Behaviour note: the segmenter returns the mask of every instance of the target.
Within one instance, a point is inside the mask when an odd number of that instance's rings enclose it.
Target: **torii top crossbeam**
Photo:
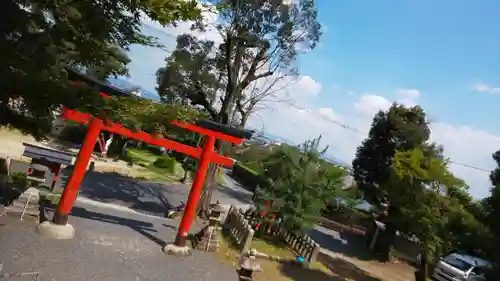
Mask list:
[[[73,228],[67,223],[69,214],[75,202],[81,182],[85,173],[96,142],[101,131],[107,131],[154,145],[174,150],[199,159],[198,165],[183,215],[174,245],[181,247],[185,246],[189,230],[196,213],[197,206],[209,164],[213,163],[228,166],[232,166],[232,159],[218,155],[214,148],[216,139],[237,144],[241,143],[246,138],[250,138],[253,132],[232,128],[210,121],[200,121],[195,124],[191,124],[174,121],[172,124],[200,134],[205,136],[203,148],[193,147],[165,138],[158,138],[144,132],[135,132],[126,128],[122,125],[104,120],[86,113],[64,108],[62,117],[79,123],[88,125],[88,130],[74,166],[73,172],[64,190],[51,223],[40,224],[40,229],[55,227],[62,230],[61,226],[71,229]],[[108,97],[112,95],[128,95],[124,92],[74,71],[70,71],[71,76],[77,81],[86,83],[97,88],[103,97]],[[74,236],[74,229],[71,236],[67,234],[60,238],[67,238]],[[44,233],[55,233],[49,230]]]

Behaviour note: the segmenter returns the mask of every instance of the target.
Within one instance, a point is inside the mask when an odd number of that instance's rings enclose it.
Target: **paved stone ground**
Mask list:
[[[170,207],[179,205],[181,201],[186,202],[190,189],[190,185],[182,184],[165,184],[156,182],[139,180],[133,180],[114,173],[98,173],[88,172],[83,181],[80,190],[80,196],[94,200],[107,203],[111,203],[127,207],[140,212],[152,215],[163,216],[164,209]],[[214,202],[218,200],[222,204],[228,207],[233,204],[240,208],[247,208],[251,203],[252,193],[242,188],[226,175],[225,178],[226,183],[222,185],[213,193],[212,200]]]
[[[0,262],[4,261],[4,273],[41,272],[39,281],[128,281],[165,280],[174,281],[178,280],[203,281],[238,281],[236,272],[231,266],[220,263],[210,253],[194,252],[192,256],[182,258],[163,254],[160,247],[174,238],[176,226],[175,221],[134,213],[98,207],[80,202],[73,210],[70,221],[76,230],[76,236],[73,240],[59,241],[46,239],[36,234],[33,222],[19,220],[15,218],[3,218],[5,223],[0,229]]]

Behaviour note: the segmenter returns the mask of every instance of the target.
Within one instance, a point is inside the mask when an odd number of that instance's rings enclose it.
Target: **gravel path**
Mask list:
[[[0,262],[4,262],[4,273],[17,273],[38,271],[41,273],[39,281],[112,281],[178,280],[203,281],[238,281],[236,271],[230,266],[218,262],[212,253],[194,252],[192,256],[182,258],[163,254],[160,247],[174,238],[176,226],[175,221],[88,205],[79,203],[73,210],[70,222],[76,229],[76,236],[73,240],[59,241],[45,239],[36,234],[33,222],[19,220],[14,218],[6,218],[6,225],[0,226]]]

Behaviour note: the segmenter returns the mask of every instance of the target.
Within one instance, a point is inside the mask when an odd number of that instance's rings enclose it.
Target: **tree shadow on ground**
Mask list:
[[[180,202],[173,202],[166,197],[165,193],[171,194],[170,190],[166,193],[166,189],[169,189],[170,185],[148,182],[142,183],[115,173],[106,173],[88,172],[84,178],[80,188],[80,194],[87,198],[100,202],[117,204],[143,213],[160,216],[163,216],[165,211],[177,205]],[[174,197],[181,198],[186,197],[186,193]]]
[[[368,273],[354,264],[340,258],[336,258],[319,252],[317,260],[325,266],[332,272],[347,279],[357,280],[364,281],[381,281],[381,279],[372,276]]]
[[[280,264],[281,273],[295,281],[311,280],[318,281],[370,281],[381,281],[381,280],[370,275],[353,264],[341,259],[334,258],[321,254],[319,255],[323,257],[318,257],[318,261],[322,261],[320,262],[332,272],[329,274],[314,268],[304,268],[296,265],[290,262],[285,262]]]
[[[375,260],[378,258],[371,253],[367,247],[367,244],[364,236],[356,235],[344,232],[340,232],[322,227],[317,227],[310,230],[308,234],[311,238],[317,242],[323,248],[328,250],[332,252],[340,253],[346,256],[352,257],[361,260]]]
[[[74,206],[72,209],[70,215],[76,217],[102,222],[126,226],[137,232],[162,247],[166,246],[166,242],[152,234],[157,232],[152,223],[131,219],[110,215],[108,215],[90,211],[84,208]],[[48,217],[47,211],[54,211],[54,207],[45,207],[43,212],[41,213],[40,222],[47,221]],[[162,225],[175,230],[175,226],[166,224]]]

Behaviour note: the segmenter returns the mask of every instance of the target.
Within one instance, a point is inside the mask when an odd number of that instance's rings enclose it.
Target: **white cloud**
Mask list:
[[[217,15],[208,7],[203,10],[202,14],[204,23],[209,27],[203,32],[190,30],[194,22],[181,22],[176,26],[163,27],[161,24],[144,15],[141,19],[143,26],[143,31],[146,35],[157,37],[159,42],[164,45],[164,49],[133,45],[128,53],[131,60],[129,66],[131,79],[134,84],[140,85],[146,89],[153,91],[156,85],[156,78],[155,74],[157,70],[165,65],[165,60],[175,48],[176,44],[176,37],[182,34],[189,33],[201,39],[213,41],[217,43],[222,41],[220,34],[214,27],[217,20]]]
[[[259,113],[260,118],[251,118],[250,125],[256,128],[261,128],[264,120],[264,130],[276,136],[280,136],[284,139],[297,143],[322,135],[322,143],[329,146],[328,154],[347,163],[352,161],[357,147],[365,137],[365,133],[369,130],[373,116],[379,109],[385,110],[391,106],[392,102],[383,96],[372,93],[362,94],[353,104],[349,113],[340,115],[333,108],[321,107],[310,107],[319,87],[316,83],[309,81],[297,87],[293,85],[287,90],[292,96],[309,97],[298,103],[300,110],[290,104],[276,103],[271,105],[272,110],[266,110]],[[500,148],[500,136],[494,135],[485,131],[464,126],[457,126],[441,122],[437,122],[430,125],[432,132],[431,140],[444,145],[446,155],[453,161],[490,170],[496,165],[490,156]],[[459,177],[465,180],[470,186],[470,192],[473,197],[480,198],[487,196],[489,192],[489,173],[469,168],[456,164],[452,164],[451,169]],[[421,94],[417,89],[398,89],[395,93],[395,100],[406,105],[416,105]],[[342,128],[342,124],[347,126]]]
[[[474,83],[471,87],[472,90],[478,92],[483,93],[496,94],[500,93],[500,87],[494,87],[490,86],[485,83],[481,81],[477,81],[479,82]]]
[[[380,110],[386,110],[391,106],[391,102],[385,98],[380,96],[376,94],[364,94],[360,96],[359,100],[355,102],[353,106],[356,111],[367,116],[372,116]]]
[[[420,96],[420,91],[419,91],[415,89],[398,89],[396,92],[397,98],[397,102],[404,105],[409,106],[414,106],[418,104],[418,100]]]
[[[357,147],[365,137],[360,131],[365,132],[369,130],[373,116],[378,110],[389,108],[393,101],[388,99],[377,93],[365,93],[358,96],[349,113],[340,114],[332,108],[312,106],[314,100],[322,89],[322,85],[309,76],[299,76],[297,80],[285,89],[277,93],[277,98],[293,100],[301,107],[299,109],[286,102],[268,104],[267,108],[252,117],[249,122],[254,127],[297,143],[322,135],[324,144],[329,146],[329,154],[350,164]],[[191,23],[181,23],[176,27],[163,27],[158,23],[144,17],[144,30],[147,34],[158,37],[165,46],[166,50],[137,46],[133,46],[129,54],[132,60],[129,66],[133,83],[140,85],[149,90],[154,90],[156,83],[155,72],[165,64],[164,60],[175,47],[175,39],[178,34],[191,33],[201,38],[220,42],[221,38],[218,32],[213,27],[206,32],[191,32]],[[433,140],[444,145],[446,154],[454,161],[488,169],[494,168],[494,164],[491,158],[492,153],[500,148],[500,137],[480,130],[464,126],[456,126],[440,122],[431,124]],[[458,165],[452,165],[453,171],[471,186],[471,193],[475,198],[485,197],[488,193],[489,181],[487,172],[479,171]],[[402,88],[395,91],[395,101],[408,106],[417,104],[421,94],[417,89]],[[493,94],[500,93],[500,88],[490,86],[482,82],[478,82],[471,86],[474,91]],[[216,23],[217,15],[205,11],[203,15],[206,23],[212,26]],[[350,96],[356,96],[355,92],[346,92]],[[337,124],[347,124],[347,129]]]

